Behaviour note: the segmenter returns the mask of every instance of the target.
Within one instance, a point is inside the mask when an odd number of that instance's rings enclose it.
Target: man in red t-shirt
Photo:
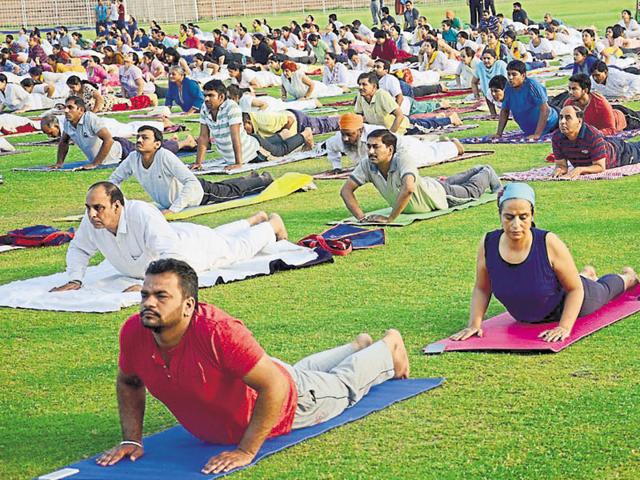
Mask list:
[[[390,329],[381,340],[373,344],[370,335],[361,334],[353,342],[306,358],[292,366],[268,356],[243,323],[215,307],[197,301],[198,289],[197,274],[187,263],[173,259],[162,259],[149,264],[141,293],[140,313],[129,318],[121,329],[117,393],[123,441],[97,459],[98,465],[111,466],[126,457],[134,461],[143,455],[142,432],[146,390],[165,404],[184,428],[203,441],[237,446],[210,459],[202,469],[204,474],[225,472],[251,463],[266,439],[329,420],[357,402],[375,385],[392,378],[406,378],[409,374],[408,358],[400,333]]]
[[[565,101],[565,105],[578,105],[583,111],[583,121],[601,131],[603,135],[608,136],[613,135],[626,129],[627,125],[627,121],[622,111],[613,108],[606,98],[599,94],[591,92],[591,80],[589,76],[585,74],[575,74],[569,78],[569,98]]]
[[[117,9],[118,15],[117,26],[118,30],[122,30],[125,26],[125,22],[126,18],[124,0],[119,0]]]

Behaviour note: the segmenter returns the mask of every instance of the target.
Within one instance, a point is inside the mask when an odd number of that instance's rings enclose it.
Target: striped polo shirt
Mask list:
[[[606,140],[601,132],[592,126],[584,122],[575,141],[570,140],[557,129],[552,136],[552,141],[553,153],[556,159],[569,161],[575,167],[592,165],[595,161],[605,158],[606,167],[607,169],[615,167],[618,162],[618,152],[616,146]]]
[[[203,104],[200,115],[200,124],[208,127],[210,139],[214,142],[218,150],[226,162],[233,164],[235,161],[235,157],[230,132],[230,126],[235,125],[240,125],[240,136],[242,148],[242,155],[243,163],[248,163],[256,158],[259,147],[258,141],[253,137],[248,135],[243,127],[242,114],[241,109],[234,100],[226,99],[219,108],[216,119],[214,120],[206,104]]]

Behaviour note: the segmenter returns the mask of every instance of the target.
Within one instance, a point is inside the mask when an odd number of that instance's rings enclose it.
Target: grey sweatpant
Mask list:
[[[364,349],[357,351],[349,344],[314,354],[303,359],[292,366],[273,358],[287,368],[297,385],[298,403],[292,429],[296,429],[315,425],[335,417],[362,399],[372,387],[394,377],[394,369],[392,355],[386,343],[381,340]]]

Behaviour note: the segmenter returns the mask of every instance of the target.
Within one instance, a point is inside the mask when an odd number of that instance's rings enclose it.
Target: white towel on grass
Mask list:
[[[12,282],[4,285],[0,285],[0,306],[16,308],[26,308],[40,310],[82,312],[113,312],[140,302],[140,292],[123,293],[123,290],[133,285],[141,284],[141,280],[125,277],[118,273],[112,265],[105,260],[97,266],[88,267],[82,288],[78,290],[51,293],[49,289],[66,283],[67,275],[63,273]],[[236,263],[228,267],[208,271],[199,276],[199,287],[210,287],[220,282],[227,283],[258,275],[270,274],[269,264],[275,260],[281,260],[292,266],[300,266],[317,258],[317,254],[312,250],[286,241],[279,241],[264,249],[253,259]]]

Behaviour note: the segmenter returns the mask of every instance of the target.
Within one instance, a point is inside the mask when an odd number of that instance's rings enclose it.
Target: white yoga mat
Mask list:
[[[81,312],[113,312],[140,302],[140,292],[123,293],[124,289],[143,282],[119,274],[112,265],[105,260],[100,265],[88,268],[82,288],[78,290],[52,293],[49,289],[66,283],[68,279],[65,273],[59,273],[47,276],[12,282],[4,285],[0,285],[0,306],[16,308],[25,308],[39,310]],[[240,280],[259,275],[267,275],[271,273],[269,265],[273,261],[279,259],[292,266],[300,266],[317,258],[317,254],[312,250],[286,241],[279,241],[261,252],[253,259],[237,263],[225,268],[208,271],[199,275],[199,287],[210,287],[220,283],[226,283]]]

